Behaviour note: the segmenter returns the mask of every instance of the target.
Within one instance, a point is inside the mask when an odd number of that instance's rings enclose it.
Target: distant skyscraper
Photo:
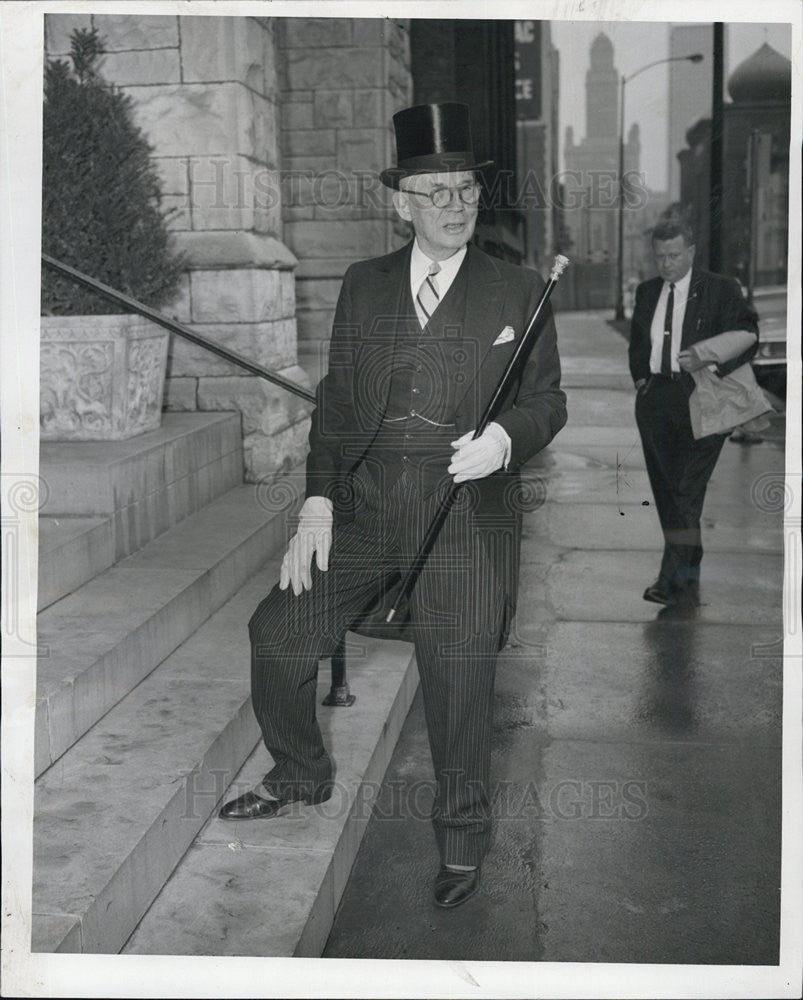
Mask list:
[[[603,32],[595,37],[590,50],[590,66],[586,76],[586,135],[590,138],[607,138],[618,135],[618,93],[619,75],[614,65],[614,51],[612,42]]]
[[[614,48],[608,36],[601,32],[595,37],[590,49],[590,64],[586,74],[586,135],[576,144],[572,128],[567,128],[564,149],[567,189],[565,223],[572,241],[572,250],[577,260],[593,263],[613,262],[616,258],[619,144],[619,110],[618,106],[619,74],[614,64]],[[629,131],[625,147],[625,171],[638,171],[640,147],[639,131],[636,126]]]
[[[670,57],[690,55],[698,52],[706,56],[702,62],[695,64],[684,61],[669,62],[668,166],[667,171],[667,189],[670,200],[676,200],[680,195],[680,170],[677,153],[686,147],[686,132],[698,119],[711,115],[713,28],[711,23],[672,25],[670,29]]]

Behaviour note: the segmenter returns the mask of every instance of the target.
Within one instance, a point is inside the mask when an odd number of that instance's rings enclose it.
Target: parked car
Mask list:
[[[787,354],[786,347],[787,297],[787,286],[767,286],[754,289],[753,304],[758,314],[760,335],[758,352],[752,363],[757,379],[762,386],[778,396],[785,398]]]

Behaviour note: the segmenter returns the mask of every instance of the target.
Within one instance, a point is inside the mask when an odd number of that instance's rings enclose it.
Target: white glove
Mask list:
[[[320,496],[314,496],[306,499],[300,511],[298,529],[289,544],[281,565],[279,586],[283,591],[291,583],[296,597],[305,589],[310,589],[312,585],[311,574],[311,561],[314,552],[318,568],[323,571],[327,570],[332,539],[333,507],[330,499]]]
[[[511,442],[507,432],[497,423],[491,422],[477,440],[472,440],[473,430],[450,443],[455,450],[447,472],[453,475],[455,483],[486,477],[506,465],[510,461]]]

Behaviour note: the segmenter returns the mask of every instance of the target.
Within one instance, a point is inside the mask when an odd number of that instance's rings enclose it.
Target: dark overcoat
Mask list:
[[[375,439],[387,406],[394,360],[399,349],[400,333],[411,320],[412,300],[409,291],[410,243],[394,253],[350,265],[344,277],[333,324],[328,371],[317,388],[317,405],[312,415],[307,466],[307,494],[328,496],[335,502],[335,526],[348,518],[349,478]],[[444,388],[455,425],[455,438],[475,428],[538,302],[544,283],[535,271],[503,262],[470,245],[460,270],[467,268],[467,289],[463,321],[443,333],[448,349],[441,352]],[[521,489],[519,467],[545,447],[566,422],[566,397],[560,386],[560,367],[554,322],[549,308],[533,348],[495,418],[511,437],[511,458],[507,469],[468,484],[479,521],[493,531],[506,536],[505,559],[509,564],[506,623],[508,628],[515,604],[522,512],[534,499]],[[509,326],[514,334],[509,340],[503,332]]]

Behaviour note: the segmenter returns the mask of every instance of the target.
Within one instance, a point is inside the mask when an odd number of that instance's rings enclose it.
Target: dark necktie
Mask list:
[[[661,359],[661,374],[670,377],[672,373],[671,362],[672,332],[672,322],[674,307],[674,291],[675,287],[674,283],[670,283],[670,288],[667,300],[663,330],[663,335]]]

